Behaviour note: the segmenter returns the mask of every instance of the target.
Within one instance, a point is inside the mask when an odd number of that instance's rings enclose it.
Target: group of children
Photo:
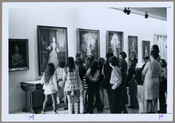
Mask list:
[[[45,96],[45,100],[44,100],[42,113],[45,113],[46,104],[48,100],[48,96],[51,95],[53,103],[53,108],[55,113],[57,114],[56,101],[56,94],[60,94],[60,89],[65,92],[62,94],[67,98],[68,104],[67,102],[69,114],[76,113],[74,114],[82,113],[80,114],[86,113],[90,113],[90,114],[94,112],[94,108],[96,107],[99,113],[103,112],[103,108],[108,108],[111,113],[128,113],[126,108],[126,104],[128,104],[128,96],[126,87],[129,86],[130,104],[129,108],[139,108],[137,96],[137,78],[136,67],[137,61],[136,55],[135,51],[131,52],[128,64],[129,64],[129,69],[125,59],[127,56],[125,52],[120,52],[119,57],[113,56],[113,53],[106,53],[106,60],[100,57],[95,61],[92,55],[87,57],[83,63],[82,53],[77,53],[75,61],[73,57],[68,57],[66,65],[64,61],[59,61],[59,68],[55,69],[53,63],[49,63],[42,77],[41,82],[43,86]]]

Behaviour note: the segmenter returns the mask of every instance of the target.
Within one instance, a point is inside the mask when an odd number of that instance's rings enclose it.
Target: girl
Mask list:
[[[76,68],[75,67],[74,61],[73,57],[68,57],[67,62],[67,68],[65,70],[64,75],[64,79],[63,81],[65,82],[65,86],[64,90],[67,96],[68,102],[68,106],[69,114],[72,114],[73,105],[74,106],[75,114],[78,114],[78,103],[77,101],[80,91],[83,89],[81,88],[80,87],[81,82],[80,84],[79,70]]]
[[[79,70],[79,74],[81,81],[82,88],[83,88],[81,92],[80,90],[80,100],[79,98],[80,102],[80,112],[81,114],[84,113],[84,87],[83,89],[84,85],[83,81],[84,82],[83,80],[85,76],[86,72],[86,70],[83,64],[83,62],[81,58],[79,57],[77,57],[75,61],[75,63],[77,67]]]
[[[61,60],[59,62],[59,68],[56,69],[54,75],[58,85],[59,93],[58,91],[57,95],[58,93],[57,104],[60,104],[62,100],[62,99],[64,96],[63,89],[64,91],[64,89],[63,74],[65,65],[65,61]],[[64,100],[65,102],[65,99]]]
[[[97,110],[99,113],[103,111],[102,108],[102,103],[100,98],[99,87],[100,70],[98,67],[98,62],[96,61],[94,61],[86,73],[86,77],[87,75],[89,79],[88,88],[88,104],[87,113],[93,113],[93,109],[94,95],[95,95],[97,107]]]
[[[130,101],[130,106],[127,107],[130,108],[139,108],[139,106],[137,96],[137,85],[136,76],[137,76],[136,72],[135,68],[136,70],[136,64],[135,60],[130,60],[129,63],[128,78],[129,87]]]
[[[45,72],[41,80],[41,84],[45,84],[43,86],[45,97],[45,99],[43,105],[43,109],[41,113],[44,114],[45,112],[45,110],[46,104],[48,100],[48,97],[50,94],[53,102],[52,106],[53,104],[53,107],[55,114],[58,114],[56,110],[56,91],[58,91],[57,85],[56,81],[53,76],[54,74],[54,69],[55,71],[54,65],[53,63],[49,63],[46,68]]]

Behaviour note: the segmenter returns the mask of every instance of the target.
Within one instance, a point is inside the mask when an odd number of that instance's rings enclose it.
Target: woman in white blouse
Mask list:
[[[111,113],[121,113],[122,107],[122,90],[121,86],[122,80],[122,76],[119,66],[119,61],[117,57],[113,56],[114,57],[111,57],[109,61],[110,61],[110,66],[112,67],[112,71],[110,80],[111,88],[112,97],[110,98],[112,98],[111,107]]]

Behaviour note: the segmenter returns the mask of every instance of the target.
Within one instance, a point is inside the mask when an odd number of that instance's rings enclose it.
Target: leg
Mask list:
[[[77,100],[78,96],[76,95],[73,96],[74,103],[73,101],[75,114],[78,114],[78,105]]]
[[[52,105],[55,113],[57,113],[56,110],[56,94],[51,94],[51,96],[53,104]]]
[[[80,113],[82,114],[84,110],[84,91],[80,92]]]
[[[89,83],[88,86],[88,101],[87,112],[89,113],[93,113],[93,108],[94,96],[94,92],[92,83]]]
[[[111,87],[109,86],[105,89],[107,90],[108,102],[109,105],[108,105],[110,112],[112,110],[111,105],[112,100]]]
[[[67,95],[68,102],[68,106],[69,114],[72,114],[73,103],[73,99],[71,95]]]
[[[97,108],[98,111],[101,112],[103,111],[102,106],[101,98],[100,98],[99,85],[100,84],[96,83],[94,85],[94,91],[96,100]]]
[[[48,95],[45,95],[45,99],[43,103],[43,108],[42,113],[44,113],[45,112],[45,108],[48,100]]]

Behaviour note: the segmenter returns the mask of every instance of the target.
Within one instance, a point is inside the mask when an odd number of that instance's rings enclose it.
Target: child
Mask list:
[[[41,84],[45,84],[43,86],[45,97],[45,99],[43,105],[43,109],[41,113],[43,114],[45,113],[45,109],[48,99],[48,97],[50,94],[53,102],[53,107],[55,114],[58,114],[56,110],[56,91],[58,91],[57,85],[56,81],[53,76],[54,75],[54,71],[55,71],[54,65],[53,63],[49,63],[46,68],[44,75],[43,75],[41,80]]]
[[[68,102],[68,106],[69,114],[72,114],[73,106],[74,104],[74,108],[75,114],[78,114],[78,104],[77,100],[80,92],[81,91],[80,88],[80,83],[79,70],[76,68],[75,67],[74,61],[73,57],[68,57],[67,64],[67,68],[66,68],[64,73],[64,77],[63,81],[65,82],[65,86],[64,90],[67,96]]]
[[[82,91],[80,91],[80,100],[79,98],[80,102],[80,112],[81,114],[84,113],[84,88],[83,90],[84,85],[83,80],[85,76],[86,72],[86,70],[83,64],[83,62],[80,57],[77,57],[75,61],[76,65],[79,70],[79,75],[81,80],[81,84],[79,85],[82,85]]]
[[[139,108],[137,96],[137,83],[136,78],[137,74],[136,76],[136,69],[135,71],[136,65],[136,64],[135,60],[130,60],[129,63],[128,78],[129,87],[130,101],[130,106],[127,107],[130,108]]]
[[[55,76],[56,81],[57,81],[59,92],[58,93],[58,97],[59,99],[57,101],[58,105],[62,100],[62,99],[64,96],[63,89],[64,91],[64,89],[63,74],[65,65],[65,61],[61,60],[60,62],[59,60],[59,68],[57,68],[54,74]]]

